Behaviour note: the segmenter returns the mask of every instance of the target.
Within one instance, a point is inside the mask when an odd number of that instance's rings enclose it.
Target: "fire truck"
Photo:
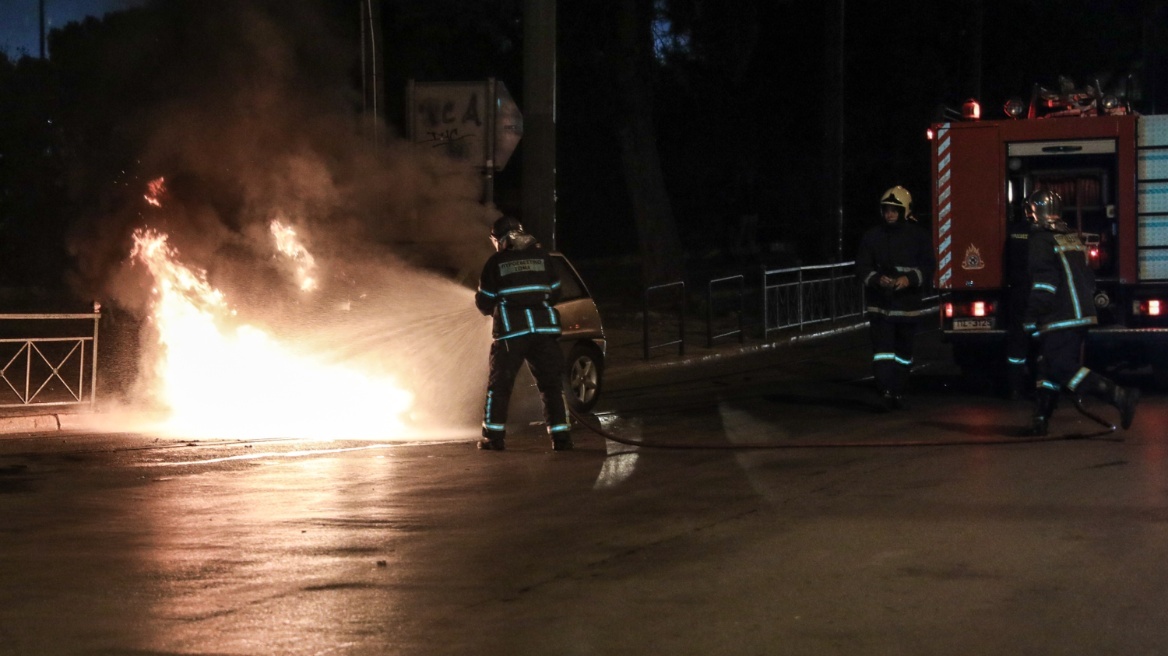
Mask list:
[[[1004,345],[1009,316],[1007,238],[1011,230],[1024,230],[1023,200],[1036,189],[1054,189],[1063,199],[1063,220],[1081,235],[1098,282],[1094,298],[1100,324],[1089,332],[1085,354],[1089,363],[1141,368],[1149,365],[1158,383],[1168,383],[1168,115],[1141,115],[1114,97],[1102,95],[1096,86],[1079,92],[1064,85],[1057,93],[1036,88],[1028,108],[1018,99],[1007,102],[1002,120],[981,120],[979,104],[971,100],[964,105],[959,119],[930,126],[933,230],[937,261],[936,284],[941,296],[941,328],[958,365],[968,373],[997,373],[1004,368]]]

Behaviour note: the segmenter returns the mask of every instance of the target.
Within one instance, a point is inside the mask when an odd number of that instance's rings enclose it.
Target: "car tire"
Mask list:
[[[570,408],[577,412],[589,412],[595,405],[600,396],[603,380],[603,355],[595,345],[580,343],[572,347],[566,360],[563,381],[564,393]]]

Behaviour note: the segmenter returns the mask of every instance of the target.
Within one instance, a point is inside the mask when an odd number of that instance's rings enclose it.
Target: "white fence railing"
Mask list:
[[[797,327],[801,330],[810,325],[863,316],[865,304],[864,293],[854,274],[855,262],[843,262],[831,264],[764,270],[762,274],[763,318],[764,339],[769,339],[771,332]]]
[[[0,408],[39,406],[95,405],[97,400],[97,353],[100,312],[89,314],[0,314]],[[22,336],[34,333],[41,336],[33,337]]]

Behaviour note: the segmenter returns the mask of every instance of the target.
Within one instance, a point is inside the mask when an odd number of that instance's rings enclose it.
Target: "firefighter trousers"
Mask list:
[[[918,326],[917,320],[892,319],[873,313],[870,317],[870,334],[873,350],[873,373],[878,390],[882,393],[888,392],[898,396],[902,394],[907,382],[910,369],[912,364],[915,338]]]
[[[1077,396],[1086,393],[1116,405],[1119,400],[1117,394],[1119,389],[1113,381],[1081,365],[1083,344],[1086,336],[1086,328],[1053,331],[1042,336],[1039,356],[1036,405],[1036,415],[1049,416],[1056,404],[1059,393],[1063,388]]]
[[[519,369],[526,362],[534,377],[542,400],[544,417],[549,433],[555,437],[567,437],[569,428],[562,389],[563,356],[556,335],[528,334],[502,340],[495,340],[490,348],[488,381],[485,404],[482,436],[494,440],[504,438],[510,400]]]
[[[1023,288],[1022,293],[1012,288],[1008,299],[1005,350],[1008,393],[1011,398],[1020,398],[1028,386],[1033,389],[1034,379],[1034,369],[1031,364],[1034,353],[1034,342],[1029,331],[1025,330],[1023,323],[1023,315],[1027,298],[1024,294],[1029,292]]]

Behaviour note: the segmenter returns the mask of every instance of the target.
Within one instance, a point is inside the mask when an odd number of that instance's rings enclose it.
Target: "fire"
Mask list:
[[[160,177],[147,183],[147,192],[144,196],[145,200],[151,205],[155,207],[161,207],[161,198],[165,190],[165,177]]]
[[[316,267],[315,260],[300,241],[295,230],[278,219],[274,219],[270,225],[270,230],[276,241],[276,247],[278,251],[292,260],[296,266],[296,275],[299,286],[302,291],[312,291],[318,287],[313,273]]]
[[[149,393],[166,409],[165,431],[186,436],[290,437],[383,439],[401,437],[414,395],[398,386],[392,376],[362,372],[350,366],[300,352],[258,328],[241,322],[223,294],[208,283],[205,271],[184,266],[166,234],[149,229],[137,229],[133,235],[132,262],[144,264],[154,279],[149,320],[157,335],[158,350],[149,364]],[[307,266],[313,262],[302,246],[291,254]],[[296,234],[272,224],[277,238]]]

